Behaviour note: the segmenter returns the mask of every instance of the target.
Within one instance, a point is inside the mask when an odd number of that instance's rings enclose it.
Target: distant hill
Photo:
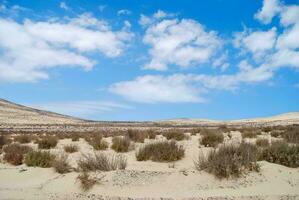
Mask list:
[[[0,99],[0,124],[63,124],[70,123],[68,124],[76,123],[80,123],[84,122],[84,120],[68,116],[55,113],[36,109],[17,104],[8,101],[3,99]]]

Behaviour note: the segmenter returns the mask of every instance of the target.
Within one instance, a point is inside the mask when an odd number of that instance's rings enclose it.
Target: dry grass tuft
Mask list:
[[[256,140],[256,144],[259,148],[260,147],[264,148],[269,146],[270,144],[268,139],[264,139],[260,138]]]
[[[112,138],[112,144],[111,148],[117,152],[128,152],[129,150],[129,149],[131,142],[129,138],[128,137],[116,136]]]
[[[144,141],[147,137],[148,139],[148,135],[147,131],[143,131],[139,130],[128,129],[126,136],[127,137],[131,140],[135,142],[142,143],[144,143]]]
[[[27,154],[25,158],[25,163],[27,166],[40,167],[44,168],[48,168],[52,166],[52,163],[55,158],[55,156],[51,154],[47,151],[32,151]]]
[[[224,138],[223,134],[217,130],[207,129],[205,129],[201,131],[202,138],[200,139],[200,143],[206,147],[215,147],[219,144],[223,142]]]
[[[86,139],[89,144],[96,150],[106,150],[108,147],[109,146],[107,142],[104,140],[102,135],[100,134],[93,134],[91,137]]]
[[[103,153],[95,153],[95,155],[94,156],[88,155],[83,155],[83,157],[78,163],[79,170],[86,172],[89,171],[98,171],[96,170],[103,171],[112,171],[118,169],[125,169],[127,165],[127,160],[125,156],[123,155],[107,155]]]
[[[7,162],[13,165],[19,165],[23,164],[23,159],[25,154],[33,150],[32,149],[32,148],[15,143],[14,143],[6,146],[4,146],[3,150],[5,153],[3,159]]]
[[[71,171],[71,168],[67,161],[68,156],[65,154],[63,154],[55,158],[52,162],[52,167],[54,167],[55,171],[58,173],[63,174],[67,173]]]
[[[32,136],[23,134],[23,135],[16,136],[14,139],[14,141],[18,142],[22,144],[30,143],[32,140],[33,139]]]
[[[239,146],[221,146],[218,150],[214,150],[210,151],[207,157],[200,155],[198,161],[195,162],[195,167],[199,170],[205,170],[210,173],[214,174],[216,177],[221,178],[238,177],[247,171],[259,171],[259,166],[257,163],[257,149],[255,145],[247,144],[243,143]]]
[[[182,130],[176,129],[172,129],[170,130],[166,131],[168,132],[163,133],[163,136],[167,138],[167,140],[169,140],[173,139],[179,141],[183,140],[188,139],[188,136],[184,134],[184,131]]]
[[[166,141],[162,142],[158,142],[144,145],[144,146],[139,149],[136,153],[136,159],[139,161],[143,161],[150,160],[158,162],[170,162],[180,160],[183,156],[184,158],[184,153],[185,151],[183,147],[178,145],[175,141]]]
[[[78,152],[78,148],[79,149],[77,145],[69,144],[71,145],[68,145],[64,146],[64,151],[67,153],[71,153]]]
[[[100,183],[100,181],[105,177],[103,176],[100,178],[92,177],[86,172],[84,172],[80,174],[77,178],[80,182],[81,186],[81,188],[83,191],[87,191],[91,189],[94,185]]]
[[[37,139],[38,148],[41,149],[48,149],[56,147],[56,146],[58,142],[58,138],[54,136],[46,136],[48,137],[44,137],[38,140]]]
[[[290,143],[297,143],[298,145],[299,141],[299,125],[290,125],[292,126],[288,126],[282,135],[285,140]]]

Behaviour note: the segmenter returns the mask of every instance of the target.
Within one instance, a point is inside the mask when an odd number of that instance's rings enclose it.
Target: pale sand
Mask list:
[[[127,156],[128,162],[128,166],[126,170],[122,170],[93,174],[99,177],[105,176],[101,183],[94,186],[89,192],[83,192],[77,179],[78,173],[74,172],[63,175],[54,172],[52,168],[47,169],[28,167],[24,165],[15,167],[4,163],[0,163],[0,199],[90,199],[115,199],[139,198],[163,198],[184,199],[188,198],[197,199],[212,197],[219,197],[217,199],[299,199],[299,168],[290,168],[270,163],[264,161],[260,162],[261,170],[259,173],[255,172],[250,173],[243,177],[238,179],[226,179],[220,180],[209,174],[203,171],[199,172],[195,170],[193,162],[197,157],[200,152],[206,153],[211,149],[203,147],[199,149],[198,136],[192,136],[190,140],[180,142],[186,148],[185,157],[181,160],[174,163],[174,169],[172,163],[159,163],[148,161],[138,162],[135,158],[135,150],[123,154]],[[76,167],[76,160],[80,159],[81,153],[92,153],[92,149],[85,141],[81,139],[77,142],[73,142],[69,139],[65,139],[60,141],[57,147],[51,150],[52,153],[58,154],[63,152],[63,146],[72,143],[80,146],[80,152],[69,154],[68,160],[73,167]],[[240,132],[232,132],[232,140],[225,136],[225,143],[237,143],[241,142]],[[114,153],[112,150],[102,151],[108,153]],[[258,137],[271,138],[267,135]],[[104,138],[108,141],[111,142],[111,138]],[[136,144],[137,149],[142,144]],[[149,140],[145,142],[153,142]]]

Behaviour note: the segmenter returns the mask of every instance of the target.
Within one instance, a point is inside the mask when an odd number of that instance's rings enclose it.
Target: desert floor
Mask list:
[[[77,177],[79,173],[73,172],[62,175],[57,173],[51,168],[40,168],[28,167],[24,165],[14,166],[0,162],[0,199],[78,199],[159,199],[163,198],[182,199],[299,199],[299,168],[290,168],[264,161],[259,162],[261,168],[260,172],[252,172],[237,179],[224,179],[220,180],[204,171],[197,171],[194,166],[194,162],[200,153],[206,153],[212,148],[204,147],[199,147],[198,139],[200,135],[191,136],[189,140],[185,140],[178,142],[185,147],[185,156],[182,160],[172,163],[160,163],[149,161],[136,161],[135,154],[135,150],[123,154],[127,156],[128,164],[126,170],[119,170],[115,171],[94,173],[93,176],[103,177],[101,183],[96,185],[90,190],[86,192],[82,191]],[[56,148],[49,150],[54,154],[60,154],[64,152],[63,147],[67,144],[77,144],[80,148],[79,152],[69,154],[68,161],[73,167],[77,167],[77,162],[83,154],[88,154],[93,152],[93,148],[83,139],[73,142],[69,139],[60,140]],[[225,143],[236,143],[241,142],[241,136],[239,132],[232,132],[232,139],[225,137]],[[102,151],[108,154],[116,154],[112,149]],[[144,145],[136,142],[135,149],[138,149],[138,145]],[[163,140],[162,136],[157,136],[157,140]],[[105,140],[111,143],[111,138],[105,138]],[[36,144],[31,143],[30,145],[37,149]],[[261,137],[267,137],[271,141],[271,136],[258,136]],[[152,140],[146,140],[146,143],[154,141]]]

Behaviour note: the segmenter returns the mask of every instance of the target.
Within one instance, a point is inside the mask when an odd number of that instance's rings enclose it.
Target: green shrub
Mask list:
[[[45,151],[32,151],[27,154],[25,158],[25,163],[27,166],[40,167],[44,168],[48,168],[52,166],[52,162],[55,158],[55,156],[51,155],[49,152]]]
[[[267,148],[263,149],[261,153],[260,152],[259,160],[265,160],[269,162],[283,165],[289,167],[299,167],[299,146],[297,145],[288,145],[287,143],[283,142],[276,142]]]
[[[125,156],[120,154],[121,155],[107,155],[103,153],[97,153],[93,156],[89,155],[83,155],[83,158],[78,161],[78,164],[79,170],[87,172],[88,171],[98,171],[96,170],[105,171],[110,171],[118,169],[125,169],[127,165],[127,160]]]
[[[52,162],[52,166],[55,170],[58,173],[63,174],[67,173],[71,171],[71,168],[67,161],[67,155],[63,154],[55,158]]]
[[[48,149],[56,147],[56,146],[58,142],[58,141],[57,137],[53,136],[47,136],[49,137],[45,137],[39,140],[37,140],[39,150],[40,149]]]
[[[14,143],[6,146],[4,146],[3,150],[5,153],[3,159],[7,162],[13,165],[19,165],[23,164],[23,159],[25,154],[33,150],[32,149],[32,148],[15,143]]]
[[[150,160],[158,162],[168,162],[180,160],[183,156],[184,158],[184,153],[185,151],[183,147],[178,145],[175,141],[165,141],[163,142],[158,142],[144,145],[143,147],[139,148],[139,149],[136,153],[136,157],[137,161],[143,161]]]
[[[111,148],[117,152],[128,152],[129,150],[129,149],[131,142],[129,138],[128,137],[115,136],[112,140],[112,144]]]
[[[188,139],[187,135],[185,135],[183,131],[178,129],[173,129],[169,130],[167,132],[163,133],[163,136],[167,138],[167,140],[169,140],[173,139],[179,141],[186,139]]]
[[[128,129],[126,136],[127,137],[131,140],[135,142],[144,143],[144,141],[148,136],[148,135],[147,131],[138,130]]]
[[[239,146],[222,146],[217,150],[213,150],[209,152],[207,156],[200,155],[198,161],[195,162],[195,167],[199,170],[205,170],[210,173],[214,174],[215,176],[219,178],[238,177],[242,174],[247,171],[258,171],[259,167],[257,163],[257,149],[255,145],[247,144],[243,143]]]
[[[259,147],[264,147],[262,148],[267,147],[271,144],[269,144],[269,140],[268,139],[264,139],[260,138],[256,140],[256,145]]]
[[[73,145],[72,144],[64,146],[64,148],[65,152],[69,153],[73,153],[78,151],[78,146],[77,145]]]
[[[215,147],[219,144],[223,142],[224,138],[223,134],[220,132],[216,130],[205,129],[205,130],[201,132],[202,137],[200,141],[201,144],[207,147]]]

